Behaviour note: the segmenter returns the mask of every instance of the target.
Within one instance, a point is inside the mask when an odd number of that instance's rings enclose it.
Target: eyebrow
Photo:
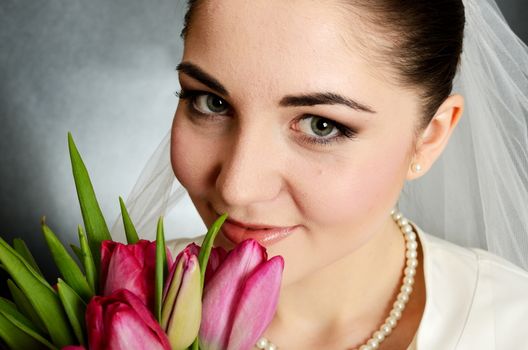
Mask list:
[[[214,90],[222,95],[229,96],[229,93],[225,87],[215,78],[211,75],[206,72],[196,65],[190,62],[181,62],[176,68],[176,70],[182,72],[199,81],[203,84]]]
[[[371,107],[339,94],[332,92],[317,92],[315,93],[311,93],[296,95],[287,95],[283,97],[279,103],[280,106],[285,107],[311,106],[318,105],[344,105],[354,110],[372,113],[376,113]],[[229,96],[229,92],[227,90],[218,80],[198,66],[190,62],[181,62],[176,68],[177,71],[182,72],[200,82],[216,92],[225,96]]]

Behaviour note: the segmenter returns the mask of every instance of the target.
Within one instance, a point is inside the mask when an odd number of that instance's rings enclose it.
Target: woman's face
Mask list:
[[[407,175],[413,147],[413,128],[418,120],[418,104],[415,94],[386,80],[383,65],[372,63],[367,50],[357,39],[365,36],[351,13],[327,2],[266,0],[254,1],[230,0],[226,1],[205,1],[195,14],[186,39],[182,62],[178,69],[181,87],[193,97],[180,100],[173,122],[171,157],[174,174],[186,189],[206,225],[210,226],[221,213],[227,212],[230,218],[240,222],[274,226],[296,226],[291,235],[267,247],[269,256],[282,255],[285,260],[284,283],[292,283],[326,266],[352,252],[386,227]],[[220,233],[216,243],[230,249],[233,244]]]

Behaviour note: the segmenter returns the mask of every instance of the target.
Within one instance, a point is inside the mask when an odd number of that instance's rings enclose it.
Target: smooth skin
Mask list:
[[[177,178],[187,190],[205,224],[209,227],[220,213],[227,212],[231,218],[243,222],[276,226],[298,226],[292,235],[267,248],[269,256],[282,255],[286,263],[277,313],[264,335],[283,349],[345,349],[362,345],[384,321],[399,290],[405,262],[405,245],[401,232],[390,216],[405,182],[424,175],[443,151],[462,113],[463,97],[453,94],[443,103],[426,129],[416,135],[413,130],[421,117],[419,90],[398,85],[388,60],[380,60],[375,43],[365,45],[365,37],[383,36],[363,25],[353,25],[361,18],[331,2],[260,0],[202,1],[191,23],[178,71],[181,88],[192,94],[180,100],[173,122],[171,146],[172,167]],[[418,329],[426,299],[420,250],[420,265],[411,299],[396,329],[379,349],[405,349]],[[342,104],[307,103],[306,99],[286,97],[330,92],[354,101],[349,107]],[[216,244],[230,249],[233,245],[220,235]],[[422,172],[416,173],[410,168],[413,162],[421,164]]]

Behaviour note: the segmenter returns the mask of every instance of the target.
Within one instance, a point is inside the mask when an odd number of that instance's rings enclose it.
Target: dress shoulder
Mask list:
[[[528,341],[522,330],[528,322],[528,272],[503,258],[497,255],[481,249],[463,247],[420,231],[419,235],[424,251],[424,271],[426,282],[426,306],[418,334],[418,349],[458,349],[462,350],[469,349],[489,350],[500,349],[528,349]]]

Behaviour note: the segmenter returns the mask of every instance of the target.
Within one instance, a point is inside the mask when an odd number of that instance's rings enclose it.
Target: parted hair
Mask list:
[[[345,6],[363,19],[374,28],[374,32],[387,37],[390,44],[377,48],[384,60],[391,65],[392,70],[396,71],[397,82],[403,86],[413,88],[418,92],[422,102],[422,117],[417,125],[416,131],[420,131],[427,126],[442,103],[451,93],[455,76],[458,68],[463,47],[463,36],[465,21],[465,12],[462,0],[335,0],[337,4]],[[188,0],[184,21],[184,26],[180,35],[184,42],[194,15],[199,9],[199,5],[208,0]]]

